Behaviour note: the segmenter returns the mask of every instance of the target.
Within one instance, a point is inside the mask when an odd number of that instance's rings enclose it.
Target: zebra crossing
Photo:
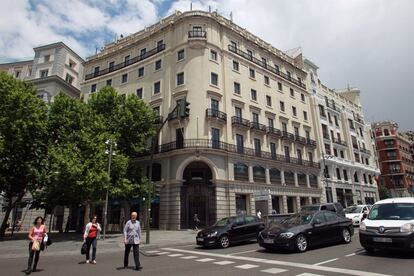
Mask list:
[[[232,266],[236,269],[245,270],[256,270],[264,275],[274,275],[290,271],[288,269],[275,267],[262,269],[264,268],[257,264],[247,263],[241,263],[236,261],[224,260],[220,260],[216,258],[207,258],[204,256],[187,255],[187,254],[156,250],[151,251],[146,251],[147,254],[151,254],[161,256],[166,256],[171,258],[175,258],[183,260],[193,261],[201,263],[207,263],[219,266]],[[294,276],[324,276],[323,274],[307,273],[299,273]]]

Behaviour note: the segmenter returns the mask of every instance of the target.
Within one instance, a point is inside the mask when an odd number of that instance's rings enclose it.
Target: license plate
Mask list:
[[[392,243],[392,239],[390,238],[378,237],[374,237],[373,240],[375,242],[391,243]]]
[[[271,239],[264,239],[264,243],[268,244],[272,244],[275,242]]]
[[[197,238],[197,241],[203,242],[204,240],[204,238]]]

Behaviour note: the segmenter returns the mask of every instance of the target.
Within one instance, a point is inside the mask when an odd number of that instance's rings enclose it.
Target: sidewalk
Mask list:
[[[146,236],[145,231],[142,232],[143,236],[140,248],[141,251],[158,248],[178,245],[195,244],[196,231],[192,230],[171,231],[153,230],[150,233],[150,244],[145,244]],[[70,255],[80,255],[81,246],[83,242],[81,234],[75,233],[51,233],[50,236],[54,244],[50,245],[44,252],[40,253],[45,256]],[[17,238],[0,241],[0,259],[17,258],[28,258],[28,247],[29,241],[23,238],[28,234],[19,233]],[[111,233],[106,235],[106,240],[98,240],[98,254],[101,253],[122,252],[124,250],[124,246],[122,234],[116,233]]]

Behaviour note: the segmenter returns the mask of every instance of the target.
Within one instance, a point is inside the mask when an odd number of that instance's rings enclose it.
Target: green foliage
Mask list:
[[[391,196],[390,191],[384,186],[386,185],[380,184],[379,185],[378,189],[379,193],[379,196],[381,200],[384,199],[391,198]]]
[[[22,198],[27,191],[32,192],[42,187],[44,182],[47,152],[47,127],[46,123],[47,113],[47,108],[44,102],[36,96],[36,92],[33,87],[4,73],[0,73],[0,193],[2,193],[8,203],[5,219],[8,220],[8,213]],[[4,220],[0,231],[0,235],[4,235]]]

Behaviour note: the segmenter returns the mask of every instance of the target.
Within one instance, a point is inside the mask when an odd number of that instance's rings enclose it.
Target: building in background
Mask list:
[[[373,132],[376,142],[381,172],[381,182],[390,192],[393,197],[397,197],[414,196],[414,169],[413,144],[412,135],[405,133],[398,132],[398,124],[392,121],[386,121],[382,122],[377,122],[372,124]]]
[[[52,101],[55,96],[62,93],[74,98],[80,98],[80,79],[83,73],[83,59],[63,42],[59,42],[34,48],[34,59],[32,60],[0,64],[0,71],[4,71],[18,79],[26,81],[33,84],[36,88],[39,96],[46,102]]]
[[[190,115],[183,119],[174,114],[161,131],[153,169],[153,179],[157,186],[157,196],[153,203],[153,225],[165,229],[178,229],[192,226],[193,216],[197,213],[203,225],[211,224],[221,217],[245,213],[254,215],[259,208],[263,215],[275,211],[279,213],[296,212],[303,205],[321,201],[322,190],[320,184],[319,152],[316,148],[311,111],[310,97],[305,83],[306,75],[301,54],[294,59],[215,12],[190,11],[182,13],[178,12],[143,30],[105,46],[101,52],[88,58],[85,64],[85,79],[81,89],[86,98],[105,86],[112,86],[122,94],[138,96],[151,106],[160,117],[165,119],[178,102],[185,99],[190,105]],[[149,155],[136,159],[144,168],[149,165]]]
[[[0,71],[4,71],[18,79],[26,81],[33,84],[37,90],[38,96],[46,102],[51,102],[56,95],[63,93],[71,97],[78,99],[80,98],[80,80],[83,73],[83,59],[63,42],[58,42],[34,48],[34,59],[30,60],[0,64]],[[45,210],[41,210],[29,209],[32,197],[28,192],[22,200],[22,204],[16,207],[13,211],[10,218],[11,222],[16,221],[16,223],[20,221],[21,231],[27,231],[32,225],[33,221],[36,216],[45,216]],[[46,218],[47,225],[53,230],[60,229],[65,230],[69,214],[69,208],[57,207],[53,212],[53,216],[49,214]],[[70,230],[76,228],[75,224],[77,220],[74,216],[68,226]],[[2,220],[4,209],[0,208],[0,219]],[[0,206],[4,204],[2,196],[0,198]],[[80,212],[76,212],[77,216],[80,216]]]
[[[311,98],[312,112],[315,135],[321,155],[321,167],[326,169],[322,177],[327,202],[340,202],[344,206],[349,206],[355,204],[372,204],[379,199],[378,190],[376,181],[379,171],[373,147],[370,125],[365,122],[360,101],[360,91],[356,88],[349,88],[341,90],[333,90],[325,86],[320,80],[317,73],[318,68],[311,60],[305,59],[304,64],[308,73],[307,84],[312,94]]]

